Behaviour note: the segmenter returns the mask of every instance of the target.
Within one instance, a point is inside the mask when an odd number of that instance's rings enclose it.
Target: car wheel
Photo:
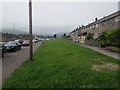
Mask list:
[[[4,57],[4,53],[2,53],[2,57]]]
[[[15,52],[19,50],[17,49],[16,47],[14,50]]]
[[[20,49],[20,47],[18,47],[17,50],[18,52]]]
[[[20,47],[17,47],[17,51],[21,50],[20,49]]]
[[[21,50],[21,47],[18,49]]]

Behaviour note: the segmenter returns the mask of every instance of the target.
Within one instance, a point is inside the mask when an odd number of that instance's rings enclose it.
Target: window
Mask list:
[[[95,25],[93,25],[92,28],[95,29]]]
[[[102,24],[103,27],[105,25],[105,21],[103,21]]]
[[[89,26],[88,25],[87,30],[89,30]]]
[[[109,19],[108,22],[108,24],[111,24],[112,23],[112,19]]]
[[[116,16],[118,17],[115,17],[115,22],[116,22],[120,21],[120,16]]]
[[[92,29],[92,26],[90,26],[90,29]]]
[[[96,24],[96,27],[98,27],[98,24]]]
[[[88,28],[89,31],[90,27],[90,25]]]
[[[98,38],[99,34],[100,33],[95,32],[97,33],[94,33],[94,38]]]

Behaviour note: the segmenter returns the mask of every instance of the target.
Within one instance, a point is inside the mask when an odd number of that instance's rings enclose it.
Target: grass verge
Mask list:
[[[46,41],[40,46],[34,54],[34,60],[32,61],[27,61],[19,68],[14,72],[12,74],[4,83],[3,86],[3,88],[117,88],[119,87],[118,82],[119,77],[118,76],[118,70],[114,70],[109,68],[102,68],[98,71],[91,68],[95,65],[99,65],[98,66],[110,63],[111,64],[117,65],[120,63],[119,60],[116,59],[105,55],[87,48],[86,48],[62,39],[55,39],[57,40],[52,40]]]

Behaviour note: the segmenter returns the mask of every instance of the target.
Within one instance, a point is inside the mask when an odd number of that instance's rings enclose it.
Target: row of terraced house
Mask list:
[[[95,21],[85,26],[81,25],[83,26],[80,26],[70,33],[70,35],[73,41],[80,42],[81,43],[85,43],[86,39],[86,36],[90,33],[92,33],[94,38],[98,38],[98,37],[103,31],[111,29],[115,29],[120,27],[119,24],[120,26],[120,11],[116,11],[118,12],[113,13],[98,20],[99,19],[95,18]]]

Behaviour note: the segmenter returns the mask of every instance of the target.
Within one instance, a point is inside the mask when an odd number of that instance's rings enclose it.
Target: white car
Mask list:
[[[38,41],[35,39],[32,40],[33,43],[37,43]]]

